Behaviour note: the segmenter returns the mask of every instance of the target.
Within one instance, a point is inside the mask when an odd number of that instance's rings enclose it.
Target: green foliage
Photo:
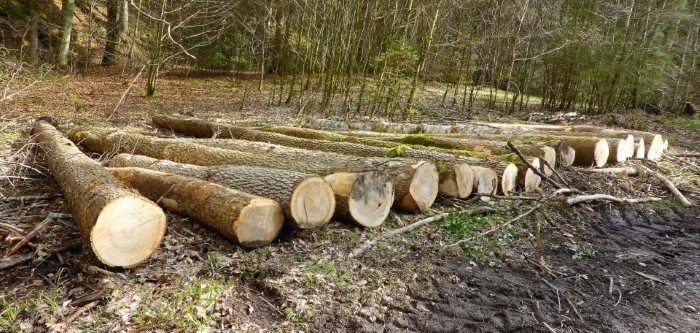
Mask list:
[[[448,237],[452,243],[453,242],[464,238],[468,238],[474,235],[475,231],[481,230],[483,226],[487,225],[487,220],[477,214],[476,216],[469,214],[460,212],[458,213],[452,213],[443,219],[441,226],[448,230]]]
[[[418,58],[418,53],[414,41],[404,38],[392,40],[387,50],[377,55],[372,64],[376,72],[382,72],[394,77],[403,77],[409,75],[411,72],[411,68]]]
[[[396,147],[392,148],[387,151],[386,156],[389,157],[393,158],[402,157],[404,151],[412,149],[410,146],[406,145],[401,145]]]

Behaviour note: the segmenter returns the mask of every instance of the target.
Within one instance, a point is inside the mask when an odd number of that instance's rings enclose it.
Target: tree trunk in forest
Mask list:
[[[128,40],[129,28],[129,0],[120,0],[121,5],[119,18],[118,23],[119,27],[118,32],[118,42],[120,53],[126,54]]]
[[[38,0],[30,0],[30,11],[29,42],[29,62],[34,65],[38,64],[39,41],[39,33],[40,9],[38,4]]]
[[[63,0],[62,5],[62,12],[63,24],[59,51],[58,56],[58,66],[64,69],[68,68],[69,64],[69,54],[71,39],[72,27],[72,23],[74,14],[75,6],[74,0]]]
[[[121,0],[107,0],[107,16],[106,29],[105,46],[101,65],[106,66],[110,66],[116,64],[117,51],[117,47],[119,43],[119,20],[118,16],[121,9]]]
[[[282,206],[289,225],[294,228],[303,229],[318,227],[326,224],[331,218],[335,209],[335,202],[332,188],[324,182],[323,178],[303,173],[278,169],[228,165],[207,167],[173,162],[139,155],[119,154],[110,160],[109,167],[134,167],[145,168],[177,175],[196,178],[255,195],[272,199],[276,201]]]
[[[76,226],[99,260],[108,266],[133,267],[148,259],[158,247],[163,239],[166,229],[166,218],[161,208],[149,200],[134,193],[116,179],[98,163],[81,153],[79,149],[46,121],[37,121],[32,131],[45,154],[48,165],[70,206]]]
[[[141,194],[154,201],[164,208],[177,214],[191,218],[215,230],[227,238],[234,241],[242,246],[251,248],[263,246],[272,242],[278,236],[283,224],[283,211],[279,204],[272,199],[261,197],[227,188],[207,181],[140,168],[130,167],[126,168],[110,168],[111,173],[128,187],[135,189]]]
[[[350,155],[370,157],[406,157],[430,160],[440,165],[440,185],[438,189],[442,195],[455,196],[464,198],[471,193],[471,188],[472,180],[464,177],[469,161],[462,163],[455,161],[455,156],[450,155],[410,149],[408,150],[396,148],[400,144],[394,144],[394,149],[387,149],[347,142],[333,142],[311,139],[304,139],[277,133],[266,132],[229,125],[221,125],[191,117],[171,116],[160,115],[152,118],[155,125],[178,132],[203,137],[231,138],[277,144],[289,147],[308,149]],[[240,149],[234,141],[230,141],[228,146],[226,141],[208,141],[196,140],[201,144],[210,145],[222,148]],[[458,192],[454,189],[463,189]]]
[[[427,210],[435,200],[438,190],[438,173],[434,164],[423,161],[412,161],[382,158],[367,158],[330,153],[310,151],[279,146],[250,142],[244,146],[245,151],[209,147],[193,143],[180,139],[162,139],[134,134],[81,131],[77,127],[68,134],[72,140],[93,151],[102,152],[123,152],[139,154],[178,162],[202,165],[214,165],[233,164],[284,169],[323,175],[339,172],[360,172],[378,170],[383,170],[389,174],[395,186],[395,195],[394,206],[401,209],[414,212]]]

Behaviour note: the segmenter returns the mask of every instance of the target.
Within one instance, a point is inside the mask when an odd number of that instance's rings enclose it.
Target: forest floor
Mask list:
[[[609,175],[585,176],[574,170],[561,170],[564,177],[578,190],[627,197],[660,196],[666,201],[635,205],[592,203],[568,207],[561,198],[547,201],[542,209],[509,226],[496,228],[534,206],[529,200],[454,200],[440,197],[428,215],[449,212],[448,218],[379,242],[358,258],[348,256],[355,248],[383,233],[426,217],[393,213],[384,225],[371,231],[335,221],[317,230],[287,231],[269,246],[246,251],[204,227],[176,215],[168,215],[168,230],[162,246],[147,263],[128,270],[104,267],[84,245],[71,219],[58,219],[11,258],[27,258],[24,263],[0,272],[0,331],[302,331],[535,332],[700,332],[700,207],[682,208],[653,177],[623,178]],[[150,114],[180,112],[248,125],[293,124],[295,113],[292,106],[267,106],[271,90],[257,94],[254,80],[228,77],[204,78],[163,77],[157,98],[145,99],[142,84],[135,86],[128,100],[113,112],[132,77],[99,69],[91,74],[48,78],[25,95],[0,106],[0,252],[12,247],[13,227],[27,233],[50,213],[70,213],[59,190],[27,133],[38,115],[52,114],[65,126],[76,124],[157,133],[150,123]],[[590,117],[585,121],[608,126],[632,126],[665,134],[676,151],[695,150],[700,138],[699,121],[632,114]],[[666,158],[653,166],[664,170],[690,200],[700,204],[700,174]],[[440,94],[424,89],[420,99],[425,108],[441,113]],[[486,205],[498,212],[485,215],[469,215],[463,211]],[[7,202],[2,197],[40,195],[44,198]]]

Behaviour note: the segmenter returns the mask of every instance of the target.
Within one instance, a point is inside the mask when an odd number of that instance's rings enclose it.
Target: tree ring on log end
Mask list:
[[[471,166],[474,172],[475,178],[475,185],[477,189],[477,193],[482,194],[486,194],[490,195],[495,194],[496,190],[497,190],[498,178],[497,172],[490,168]]]
[[[268,244],[277,237],[282,227],[284,220],[284,215],[281,206],[275,201],[271,199],[261,197],[257,197],[252,199],[248,205],[242,209],[237,220],[233,224],[232,231],[236,236],[241,246],[248,247],[259,247]]]
[[[608,142],[604,139],[600,139],[602,140],[597,141],[594,148],[594,160],[595,166],[599,167],[603,167],[607,162],[609,155],[609,151],[610,151]]]
[[[467,198],[472,193],[474,185],[474,175],[470,166],[463,163],[458,163],[451,166],[451,170],[445,170],[440,173],[439,193],[446,196],[460,198]]]
[[[332,188],[322,177],[310,177],[305,179],[296,186],[290,200],[290,208],[292,217],[300,229],[319,227],[327,223],[332,217],[335,210],[335,196]]]
[[[348,205],[350,214],[354,221],[365,227],[376,227],[382,224],[388,215],[394,199],[394,186],[392,181],[388,174],[382,171],[371,171],[358,174],[352,185]]]
[[[401,203],[400,207],[414,207],[419,211],[425,211],[431,207],[437,196],[438,192],[439,174],[434,164],[426,162],[421,162],[413,166],[415,171],[409,187],[409,193],[402,198],[400,198]]]
[[[124,197],[111,202],[102,209],[90,234],[93,251],[101,261],[108,265],[118,267],[132,267],[146,260],[157,248],[163,239],[166,228],[166,219],[162,209],[150,201],[136,197]]]
[[[516,190],[517,186],[517,180],[518,168],[514,163],[509,163],[505,168],[501,176],[501,190],[503,194],[507,196],[511,194]]]

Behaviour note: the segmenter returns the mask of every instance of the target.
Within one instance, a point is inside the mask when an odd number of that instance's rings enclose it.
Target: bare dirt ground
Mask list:
[[[318,230],[286,231],[271,246],[247,251],[189,220],[169,214],[166,240],[150,261],[134,269],[124,270],[104,267],[85,246],[70,218],[56,220],[13,257],[27,260],[11,269],[0,270],[0,331],[217,331],[508,332],[700,332],[700,207],[681,208],[660,184],[651,177],[622,178],[608,175],[586,176],[574,170],[561,170],[573,187],[592,193],[606,193],[624,197],[660,196],[664,202],[632,205],[596,203],[568,207],[560,198],[546,203],[544,208],[509,226],[497,228],[534,205],[531,201],[458,199],[439,198],[431,213],[450,212],[449,217],[411,232],[381,241],[360,257],[347,256],[354,248],[386,231],[417,221],[425,216],[395,214],[381,227],[371,231],[335,221]],[[51,114],[66,126],[78,124],[163,134],[149,124],[151,113],[185,111],[196,116],[252,125],[294,123],[293,106],[268,106],[269,92],[256,93],[256,83],[243,77],[199,78],[163,77],[158,97],[145,100],[140,83],[117,112],[112,112],[132,77],[110,72],[50,78],[27,95],[0,105],[0,193],[2,197],[41,195],[45,198],[0,202],[0,252],[10,249],[19,235],[30,231],[50,213],[70,213],[68,208],[27,133],[35,116]],[[698,121],[666,119],[638,114],[588,118],[596,124],[640,126],[669,135],[673,149],[695,149],[700,135]],[[693,202],[700,203],[700,175],[684,165],[666,159],[657,164]],[[462,211],[482,206],[495,208],[497,213],[470,216]],[[422,105],[439,104],[439,94],[422,93]],[[470,239],[454,247],[456,241]]]

